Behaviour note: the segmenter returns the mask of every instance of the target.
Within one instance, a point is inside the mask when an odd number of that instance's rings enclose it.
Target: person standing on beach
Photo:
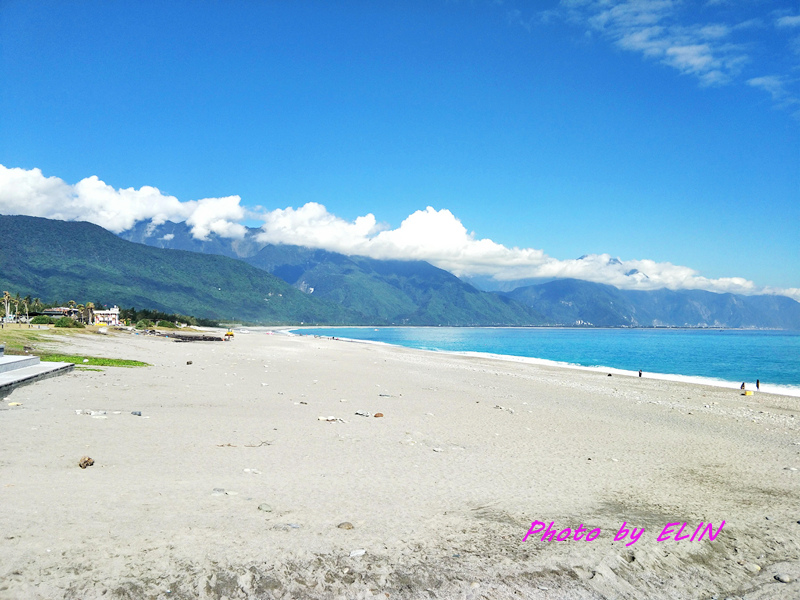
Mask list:
[[[641,378],[642,376],[642,371],[640,368],[638,376]]]
[[[745,390],[745,383],[744,381],[741,385],[740,389],[743,390]]]
[[[760,380],[758,379],[757,378],[756,385],[757,390],[760,390]]]

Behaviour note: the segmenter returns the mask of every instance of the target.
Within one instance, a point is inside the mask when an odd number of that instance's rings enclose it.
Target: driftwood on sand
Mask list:
[[[210,341],[224,341],[224,338],[217,336],[203,334],[199,335],[175,334],[171,333],[166,336],[178,342]]]

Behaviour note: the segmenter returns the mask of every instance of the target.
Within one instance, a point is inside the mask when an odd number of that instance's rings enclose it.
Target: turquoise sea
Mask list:
[[[587,367],[600,367],[636,372],[640,369],[650,376],[695,380],[713,384],[731,386],[747,382],[748,389],[755,389],[755,380],[760,379],[762,390],[800,396],[800,331],[690,329],[501,328],[375,327],[353,327],[349,328],[311,328],[294,330],[293,333],[369,341],[434,351],[481,353],[519,357]]]

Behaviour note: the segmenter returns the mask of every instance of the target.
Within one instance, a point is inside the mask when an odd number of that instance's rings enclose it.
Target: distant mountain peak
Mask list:
[[[650,280],[647,274],[641,272],[637,269],[631,269],[625,273],[625,276],[630,277],[639,276],[635,279],[640,280]]]

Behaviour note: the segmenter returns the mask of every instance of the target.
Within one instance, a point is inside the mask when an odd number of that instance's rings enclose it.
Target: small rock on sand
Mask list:
[[[379,418],[384,417],[383,413],[377,412],[379,413],[375,413],[374,416],[375,418]]]
[[[84,456],[80,459],[79,463],[79,467],[85,470],[88,466],[92,466],[94,464],[94,460],[88,456]]]
[[[264,512],[271,512],[274,510],[273,509],[269,504],[263,503],[258,506],[258,510]]]
[[[782,583],[789,583],[793,582],[793,578],[788,575],[784,574],[777,574],[779,575],[775,575],[774,579]]]
[[[354,529],[354,527],[352,523],[348,522],[342,522],[337,525],[337,527],[341,529],[350,530]]]
[[[745,570],[746,570],[751,573],[756,573],[760,572],[761,568],[759,565],[752,563],[748,563],[744,565]]]

